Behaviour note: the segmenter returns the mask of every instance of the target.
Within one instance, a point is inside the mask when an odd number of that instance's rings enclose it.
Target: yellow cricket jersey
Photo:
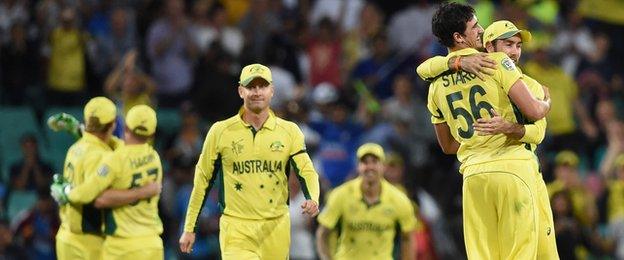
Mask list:
[[[159,154],[148,144],[141,144],[137,145],[125,145],[105,157],[93,175],[83,184],[73,188],[68,195],[69,200],[71,204],[82,204],[91,202],[102,192],[107,189],[129,189],[142,186],[150,182],[162,182],[163,174]],[[105,223],[104,230],[105,234],[117,237],[141,237],[161,234],[163,230],[162,224],[158,213],[158,207],[159,195],[148,199],[142,200],[123,206],[105,210]]]
[[[114,151],[109,145],[94,135],[85,132],[81,138],[69,148],[65,162],[63,175],[73,187],[78,186],[85,182],[91,175],[95,175],[97,167],[104,157],[106,155]],[[100,234],[102,230],[103,219],[102,212],[90,204],[68,204],[61,206],[59,210],[60,214],[61,224],[60,230],[68,231],[79,234],[84,233]]]
[[[549,123],[547,131],[554,135],[569,134],[575,131],[576,127],[575,119],[574,102],[577,98],[578,92],[578,86],[572,77],[568,76],[560,67],[554,66],[545,66],[533,61],[528,61],[524,67],[525,73],[530,75],[541,83],[549,88],[550,95],[552,102],[550,111],[546,117]]]
[[[532,151],[535,151],[538,144],[544,140],[547,123],[546,122],[546,117],[534,122],[531,122],[522,115],[519,110],[514,107],[514,112],[516,116],[516,122],[525,126],[525,135],[520,140],[521,142],[530,144]],[[417,73],[423,80],[430,81],[434,80],[437,77],[449,71],[448,64],[450,58],[459,55],[456,53],[452,53],[444,57],[440,56],[433,57],[420,64],[417,68]],[[523,73],[523,80],[526,85],[533,96],[539,99],[544,99],[544,92],[541,84],[534,79]]]
[[[431,119],[433,124],[448,123],[453,137],[461,144],[457,153],[458,159],[461,163],[460,172],[467,166],[487,162],[502,160],[532,159],[533,155],[529,147],[518,140],[514,140],[502,134],[487,136],[480,136],[475,133],[472,125],[479,118],[490,115],[489,111],[493,109],[499,113],[504,120],[511,121],[518,121],[517,117],[522,115],[514,112],[515,108],[508,96],[508,91],[514,83],[522,78],[522,74],[515,66],[512,60],[503,53],[490,53],[487,55],[498,64],[493,76],[486,76],[486,80],[481,80],[473,74],[463,71],[441,75],[432,81],[429,90],[427,107],[432,115]],[[467,48],[452,53],[449,55],[466,55],[478,52],[476,50]]]
[[[186,215],[184,232],[193,232],[200,211],[206,194],[214,185],[215,181],[219,181],[219,204],[223,213],[230,216],[246,219],[264,219],[278,217],[288,212],[288,177],[290,169],[294,170],[300,183],[305,197],[318,202],[319,192],[319,183],[318,176],[306,151],[303,134],[296,124],[277,117],[271,112],[261,129],[256,131],[253,127],[242,120],[243,108],[238,114],[228,119],[215,123],[210,129],[205,140],[201,154],[195,170],[194,185]]]
[[[609,195],[607,203],[608,207],[607,211],[608,220],[609,222],[618,221],[624,218],[624,181],[620,180],[612,180],[607,183],[608,185]]]
[[[337,229],[339,236],[337,249],[334,255],[335,259],[392,259],[392,252],[397,231],[405,233],[410,232],[416,228],[416,220],[413,206],[409,198],[396,187],[384,180],[381,181],[381,194],[378,204],[368,205],[364,200],[361,189],[362,178],[358,177],[339,186],[330,193],[326,204],[318,219],[319,223],[329,229]]]

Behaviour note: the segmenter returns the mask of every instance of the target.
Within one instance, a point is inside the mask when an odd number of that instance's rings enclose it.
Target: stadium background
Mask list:
[[[66,133],[54,133],[45,126],[45,118],[62,110],[82,118],[82,107],[91,96],[106,95],[118,103],[121,116],[132,104],[147,103],[158,109],[158,130],[154,143],[164,161],[166,172],[160,208],[165,229],[164,238],[167,258],[179,257],[177,243],[192,184],[193,169],[206,132],[211,123],[235,114],[241,103],[235,89],[241,66],[258,61],[271,67],[276,90],[273,105],[275,112],[298,123],[305,133],[307,146],[321,177],[324,192],[354,176],[356,146],[366,141],[380,142],[390,154],[387,179],[402,186],[419,207],[419,218],[422,222],[418,235],[419,256],[429,259],[463,259],[461,228],[461,181],[455,157],[440,153],[425,105],[427,85],[414,74],[414,67],[425,58],[447,52],[431,35],[430,22],[438,1],[292,0],[4,0],[0,2],[0,168],[0,256],[27,256],[33,259],[54,258],[54,237],[59,223],[55,204],[48,194],[52,173],[61,171],[65,153],[72,140]],[[533,33],[534,41],[524,45],[521,69],[550,88],[554,106],[548,117],[548,134],[539,151],[544,176],[553,197],[559,251],[562,259],[624,259],[624,188],[624,173],[617,180],[604,177],[622,168],[624,160],[612,160],[624,151],[622,116],[624,101],[624,3],[617,0],[506,0],[497,1],[466,1],[474,5],[483,28],[498,19],[510,20]],[[213,191],[202,213],[197,241],[192,257],[213,259],[218,255],[218,208]],[[291,259],[315,259],[313,240],[314,222],[304,220],[294,208]]]

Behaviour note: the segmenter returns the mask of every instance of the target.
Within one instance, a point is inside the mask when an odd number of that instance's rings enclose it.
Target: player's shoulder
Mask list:
[[[218,133],[222,132],[232,126],[241,121],[240,117],[241,116],[237,114],[229,118],[215,122],[210,128],[209,132]]]
[[[494,61],[499,61],[505,59],[505,58],[509,58],[507,54],[503,52],[490,52],[492,53],[487,53],[487,56],[491,59],[496,60]]]
[[[284,129],[290,133],[292,134],[295,133],[299,132],[300,130],[298,126],[295,122],[284,119],[280,117],[275,116],[276,126]]]
[[[332,190],[333,197],[334,196],[351,196],[351,195],[356,193],[358,191],[355,189],[359,189],[359,183],[361,183],[361,180],[358,180],[358,178],[350,180],[349,180],[338,186]]]
[[[398,204],[411,204],[411,202],[407,195],[402,190],[386,181],[383,181],[383,186],[387,191],[387,192],[391,197],[394,202]]]

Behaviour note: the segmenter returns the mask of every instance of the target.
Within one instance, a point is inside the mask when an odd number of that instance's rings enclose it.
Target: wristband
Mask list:
[[[454,62],[453,67],[455,71],[457,71],[461,70],[461,57],[463,56],[457,56],[457,57]]]

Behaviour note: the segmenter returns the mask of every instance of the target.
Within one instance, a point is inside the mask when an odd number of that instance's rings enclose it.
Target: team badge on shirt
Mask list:
[[[105,177],[106,177],[109,172],[109,167],[107,165],[103,165],[105,166],[102,166],[98,169],[97,174],[98,172],[98,176]]]
[[[231,146],[232,151],[237,155],[241,154],[244,147],[241,143],[242,143],[243,139],[241,139],[237,141],[232,141]]]
[[[515,65],[511,59],[509,58],[504,58],[501,62],[502,65],[506,70],[511,71],[515,70]]]
[[[280,142],[282,141],[274,141],[270,146],[270,150],[274,152],[281,152],[284,147],[284,145]]]

